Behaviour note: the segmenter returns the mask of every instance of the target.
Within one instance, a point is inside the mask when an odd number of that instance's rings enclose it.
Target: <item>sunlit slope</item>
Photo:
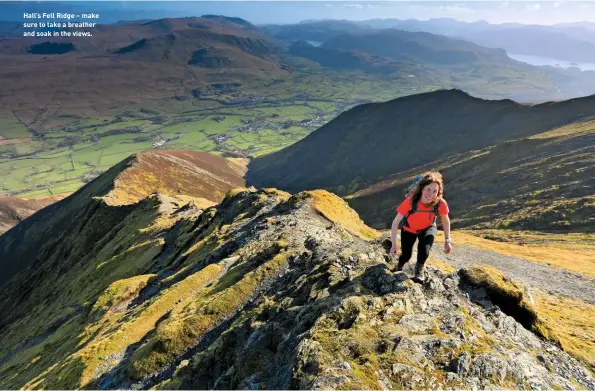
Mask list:
[[[27,219],[0,237],[0,267],[2,271],[0,278],[0,285],[4,284],[16,273],[35,263],[37,259],[46,257],[53,247],[60,243],[68,243],[68,250],[63,254],[55,254],[57,262],[63,267],[67,267],[64,258],[81,256],[94,243],[105,235],[134,209],[133,205],[153,193],[176,196],[181,199],[195,199],[200,204],[206,202],[211,204],[219,202],[228,190],[243,185],[244,181],[242,177],[243,169],[239,163],[205,153],[194,151],[164,151],[149,151],[132,156],[118,164],[67,198],[46,208]]]
[[[405,97],[383,103],[360,105],[344,113],[300,141],[280,151],[255,159],[250,164],[246,179],[256,186],[274,186],[291,192],[309,189],[324,188],[344,196],[364,189],[388,176],[455,155],[504,143],[508,141],[535,135],[595,115],[592,97],[532,106],[524,106],[508,100],[490,101],[474,98],[458,90],[444,90]]]
[[[395,205],[403,198],[403,190],[410,183],[412,176],[427,169],[436,169],[442,171],[446,184],[445,197],[451,206],[453,220],[457,227],[490,228],[510,228],[515,229],[593,232],[595,224],[595,121],[585,121],[571,124],[532,136],[437,160],[391,176],[366,189],[354,193],[347,197],[350,205],[358,211],[364,220],[376,227],[387,227],[393,217]]]
[[[11,296],[28,288],[28,295],[20,299],[19,309],[7,319],[3,313],[0,346],[0,384],[1,388],[54,389],[241,389],[257,384],[267,389],[377,389],[389,384],[394,388],[436,387],[524,389],[530,387],[577,389],[595,386],[584,351],[577,347],[590,331],[576,337],[568,347],[575,359],[543,337],[568,343],[566,331],[557,328],[554,335],[541,311],[555,305],[533,307],[525,288],[504,278],[501,272],[476,268],[447,275],[430,268],[428,284],[422,286],[387,268],[385,244],[339,197],[321,190],[292,195],[273,189],[238,189],[230,190],[219,205],[201,209],[168,196],[154,195],[128,207],[133,210],[70,266],[62,269],[50,256],[68,250],[68,242],[54,247],[36,268],[44,274],[22,275],[2,290]],[[500,309],[486,310],[470,301],[466,284],[478,285],[489,291],[493,300],[508,300]],[[2,299],[0,309],[11,308],[10,299]],[[554,317],[551,323],[568,325],[568,321]],[[501,311],[519,312],[516,319]]]
[[[0,235],[37,211],[49,205],[62,199],[65,195],[56,196],[28,199],[6,196],[8,197],[0,197]]]

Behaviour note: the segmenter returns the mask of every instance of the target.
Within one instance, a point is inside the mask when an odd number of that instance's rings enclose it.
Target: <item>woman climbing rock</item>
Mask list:
[[[425,280],[424,265],[429,255],[437,233],[437,221],[439,217],[443,227],[445,238],[444,251],[449,254],[452,250],[452,243],[450,237],[450,221],[448,216],[449,210],[447,202],[442,198],[443,192],[443,184],[442,175],[437,172],[426,172],[423,176],[417,177],[414,181],[414,186],[405,200],[396,208],[397,214],[392,224],[391,231],[392,247],[390,251],[395,258],[398,256],[396,271],[401,271],[412,255],[413,245],[418,241],[417,261],[414,280],[421,281]],[[399,237],[396,232],[401,229],[400,241],[401,253],[399,257],[398,241]]]

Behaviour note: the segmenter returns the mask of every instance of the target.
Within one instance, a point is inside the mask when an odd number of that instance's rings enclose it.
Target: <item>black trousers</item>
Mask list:
[[[425,263],[429,256],[437,231],[437,226],[432,226],[417,234],[415,234],[401,229],[401,254],[398,261],[401,265],[406,263],[411,259],[414,244],[417,239],[418,241],[417,256],[417,264],[421,266]]]

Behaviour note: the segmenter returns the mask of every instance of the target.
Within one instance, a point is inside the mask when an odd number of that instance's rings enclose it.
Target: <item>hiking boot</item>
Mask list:
[[[399,261],[397,264],[395,271],[398,272],[402,271],[404,266],[406,263],[407,262],[403,262]]]
[[[422,282],[426,279],[424,268],[424,264],[416,264],[415,270],[415,274],[414,279],[415,280]]]

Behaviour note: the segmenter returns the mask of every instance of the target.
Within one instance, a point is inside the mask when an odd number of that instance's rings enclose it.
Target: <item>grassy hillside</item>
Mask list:
[[[257,157],[279,150],[300,140],[344,111],[356,105],[445,88],[460,88],[473,95],[491,99],[510,97],[523,100],[559,99],[589,92],[590,82],[566,71],[551,72],[509,61],[493,50],[439,36],[424,34],[375,32],[355,51],[340,45],[340,49],[307,48],[293,51],[289,42],[272,36],[241,19],[207,15],[200,18],[184,18],[102,25],[92,30],[93,36],[80,39],[62,37],[53,44],[28,37],[11,37],[0,41],[0,72],[4,94],[0,95],[0,170],[10,173],[0,178],[0,194],[30,198],[73,192],[131,154],[166,144],[167,148],[201,150],[225,156]],[[414,37],[404,40],[413,44],[406,60],[390,58],[409,45],[396,47],[392,34]],[[321,32],[334,37],[332,23],[326,23]],[[393,53],[380,53],[374,45],[379,42]],[[335,31],[347,32],[339,26]]]
[[[273,189],[252,190],[235,188],[215,207],[196,207],[171,196],[152,195],[133,205],[112,226],[111,230],[89,242],[91,230],[81,230],[77,238],[49,247],[33,268],[15,277],[3,290],[0,350],[0,386],[9,389],[99,389],[112,388],[199,389],[214,388],[239,389],[258,384],[267,389],[313,388],[376,389],[388,384],[395,388],[476,386],[522,389],[536,383],[555,388],[589,388],[595,381],[581,363],[500,311],[486,311],[462,294],[457,273],[443,274],[431,268],[429,281],[423,287],[388,269],[379,233],[364,225],[342,199],[323,190],[292,195]],[[512,312],[516,305],[529,309],[522,287],[503,279],[501,273],[473,269],[474,283],[488,288],[497,283],[503,294],[519,294],[519,303],[501,307]],[[105,204],[97,216],[105,217],[123,207]],[[86,251],[76,256],[68,251],[86,241]],[[585,352],[573,344],[568,349],[581,360]],[[556,324],[567,324],[567,320],[548,314]],[[540,309],[551,309],[556,302],[540,303]],[[588,331],[574,339],[575,343],[592,335]],[[558,328],[556,338],[568,336]],[[535,333],[546,333],[547,328],[535,329]],[[541,317],[534,326],[543,326]]]
[[[0,236],[0,287],[17,274],[31,266],[35,267],[37,260],[51,258],[62,271],[68,269],[72,262],[76,262],[100,239],[110,233],[112,229],[133,212],[137,204],[153,193],[176,197],[178,203],[195,203],[202,206],[216,203],[222,199],[226,192],[245,183],[242,177],[243,167],[236,162],[196,151],[159,151],[139,154],[127,158],[70,196],[40,211]],[[2,307],[2,318],[9,319],[9,313],[18,313],[20,300],[28,297],[28,289],[23,288],[12,298],[10,308]],[[29,280],[29,284],[35,284],[35,280]],[[55,253],[56,246],[62,249]]]
[[[476,229],[474,230],[457,230],[455,235],[457,244],[470,245],[477,248],[495,251],[504,255],[520,257],[534,262],[595,276],[595,260],[592,254],[595,249],[595,235],[591,233],[548,233],[525,230],[503,229]],[[439,231],[438,240],[443,242],[443,232]]]
[[[493,228],[571,232],[592,232],[595,222],[595,198],[592,193],[595,186],[595,121],[585,121],[574,123],[530,136],[434,161],[393,175],[378,183],[348,196],[348,202],[370,224],[376,227],[388,227],[394,216],[394,207],[403,197],[403,190],[410,183],[412,176],[427,169],[436,169],[443,173],[445,181],[445,197],[452,209],[452,217],[455,227],[468,227],[476,229]]]
[[[29,199],[25,199],[14,197],[0,197],[0,235],[19,223],[40,209],[41,209],[64,198],[67,195],[57,195],[59,196]]]
[[[300,141],[281,151],[257,158],[250,163],[247,180],[257,186],[275,186],[288,191],[298,191],[323,187],[341,195],[347,195],[368,187],[393,174],[413,169],[419,171],[422,166],[439,161],[451,162],[458,153],[468,159],[472,151],[496,145],[505,150],[513,149],[517,144],[505,144],[509,141],[535,135],[577,121],[584,120],[594,115],[591,97],[556,103],[547,103],[533,106],[521,105],[509,100],[491,101],[474,98],[459,90],[444,90],[400,98],[388,102],[360,105],[346,112]],[[524,142],[533,145],[552,144],[543,141],[531,140]],[[583,138],[564,142],[564,146],[574,141],[579,145],[586,140]],[[509,164],[498,159],[498,165]],[[525,149],[519,146],[518,150],[521,155]],[[485,164],[485,169],[490,171],[490,166]]]

